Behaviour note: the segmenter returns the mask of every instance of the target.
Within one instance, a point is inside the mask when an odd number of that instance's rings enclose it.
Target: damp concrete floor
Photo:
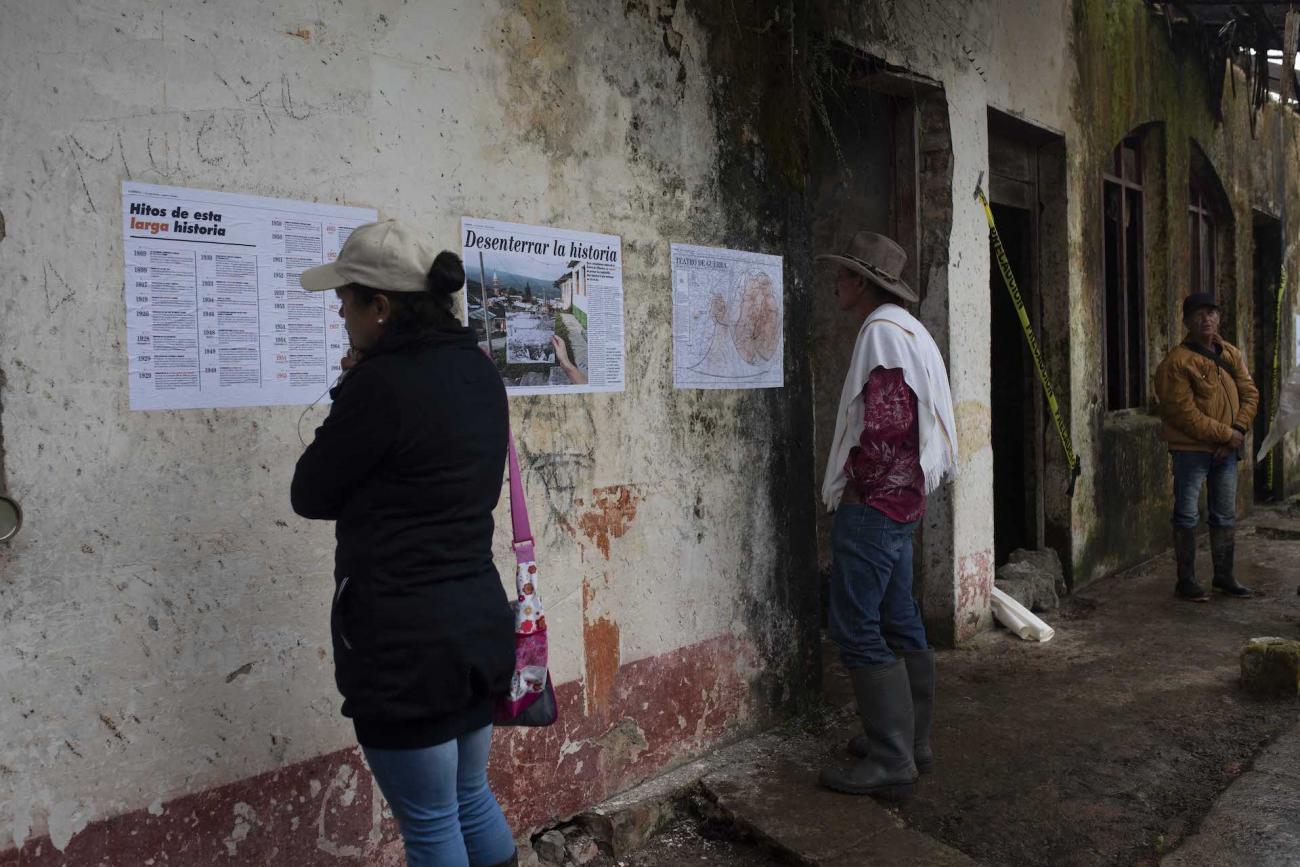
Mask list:
[[[1237,601],[1217,594],[1208,604],[1189,603],[1173,597],[1173,558],[1169,554],[1130,572],[1104,579],[1069,597],[1059,612],[1045,616],[1058,632],[1049,644],[1024,643],[1002,630],[987,634],[968,648],[941,654],[934,743],[938,769],[898,813],[908,826],[986,863],[1076,865],[1158,863],[1195,837],[1218,802],[1279,737],[1289,740],[1300,717],[1298,701],[1253,699],[1239,688],[1239,652],[1248,639],[1259,636],[1300,637],[1300,526],[1271,523],[1282,532],[1266,535],[1249,524],[1238,534],[1238,579],[1260,591],[1258,598]],[[1300,847],[1251,860],[1203,863],[1300,864]],[[1203,541],[1198,566],[1207,584],[1211,564]]]

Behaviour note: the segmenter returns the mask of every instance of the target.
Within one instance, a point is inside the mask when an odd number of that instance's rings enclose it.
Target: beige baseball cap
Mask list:
[[[354,283],[373,289],[395,292],[421,292],[426,290],[428,276],[437,252],[431,237],[396,219],[388,219],[362,225],[353,230],[334,261],[302,272],[300,282],[303,289],[309,291],[327,291]]]

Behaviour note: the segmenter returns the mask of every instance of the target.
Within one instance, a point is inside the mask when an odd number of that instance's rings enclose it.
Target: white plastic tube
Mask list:
[[[1054,630],[1013,598],[995,586],[992,595],[992,611],[995,618],[1022,639],[1043,642],[1050,641],[1054,636]]]

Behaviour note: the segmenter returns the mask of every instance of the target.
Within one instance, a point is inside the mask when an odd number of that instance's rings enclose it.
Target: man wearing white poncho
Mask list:
[[[917,295],[899,278],[908,256],[892,239],[860,231],[843,254],[818,256],[840,265],[834,288],[840,311],[862,322],[843,389],[822,492],[824,504],[832,513],[829,633],[851,678],[864,733],[851,740],[849,748],[860,760],[849,766],[823,770],[821,784],[845,793],[898,797],[909,795],[919,774],[933,767],[929,738],[934,692],[934,659],[912,591],[912,535],[925,509],[927,495],[956,472],[956,433],[947,371],[938,347],[920,322],[899,305],[899,301],[917,302]]]

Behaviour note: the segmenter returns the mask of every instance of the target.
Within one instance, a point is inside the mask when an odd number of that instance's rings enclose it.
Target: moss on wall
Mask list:
[[[724,246],[783,254],[785,267],[785,388],[744,393],[737,430],[766,429],[766,440],[741,443],[765,469],[767,506],[761,513],[779,518],[777,525],[764,524],[757,509],[750,531],[771,540],[777,554],[764,583],[740,589],[740,613],[755,636],[763,636],[764,665],[755,686],[762,707],[793,709],[820,684],[820,611],[816,564],[813,490],[812,377],[808,349],[811,327],[810,287],[804,277],[812,272],[806,182],[812,117],[808,92],[815,17],[808,3],[766,1],[742,4],[694,3],[688,8],[709,36],[707,65],[713,77],[713,109],[719,132],[718,188],[726,193],[720,202]],[[772,633],[771,609],[779,609],[794,621],[794,634]]]
[[[1182,335],[1178,309],[1190,278],[1187,208],[1189,170],[1202,156],[1221,184],[1226,204],[1219,220],[1219,292],[1224,301],[1226,337],[1250,351],[1255,310],[1252,286],[1252,210],[1278,198],[1266,186],[1276,175],[1277,149],[1267,137],[1268,109],[1260,123],[1259,137],[1253,140],[1243,78],[1230,70],[1216,108],[1217,76],[1202,53],[1139,0],[1075,0],[1074,14],[1077,73],[1073,97],[1078,133],[1071,155],[1071,186],[1079,201],[1080,224],[1075,231],[1083,292],[1074,302],[1074,315],[1083,323],[1104,323],[1102,241],[1100,176],[1117,142],[1143,124],[1159,124],[1144,146],[1147,159],[1146,232],[1147,376]],[[1074,353],[1077,412],[1085,414],[1086,438],[1079,445],[1087,475],[1074,504],[1075,580],[1079,584],[1145,559],[1166,547],[1169,480],[1168,460],[1155,436],[1158,427],[1152,415],[1143,420],[1106,414],[1102,335],[1085,332]],[[1292,170],[1284,198],[1298,214],[1296,176]],[[1297,129],[1296,117],[1287,111],[1288,129]],[[1155,413],[1154,395],[1146,413]]]

